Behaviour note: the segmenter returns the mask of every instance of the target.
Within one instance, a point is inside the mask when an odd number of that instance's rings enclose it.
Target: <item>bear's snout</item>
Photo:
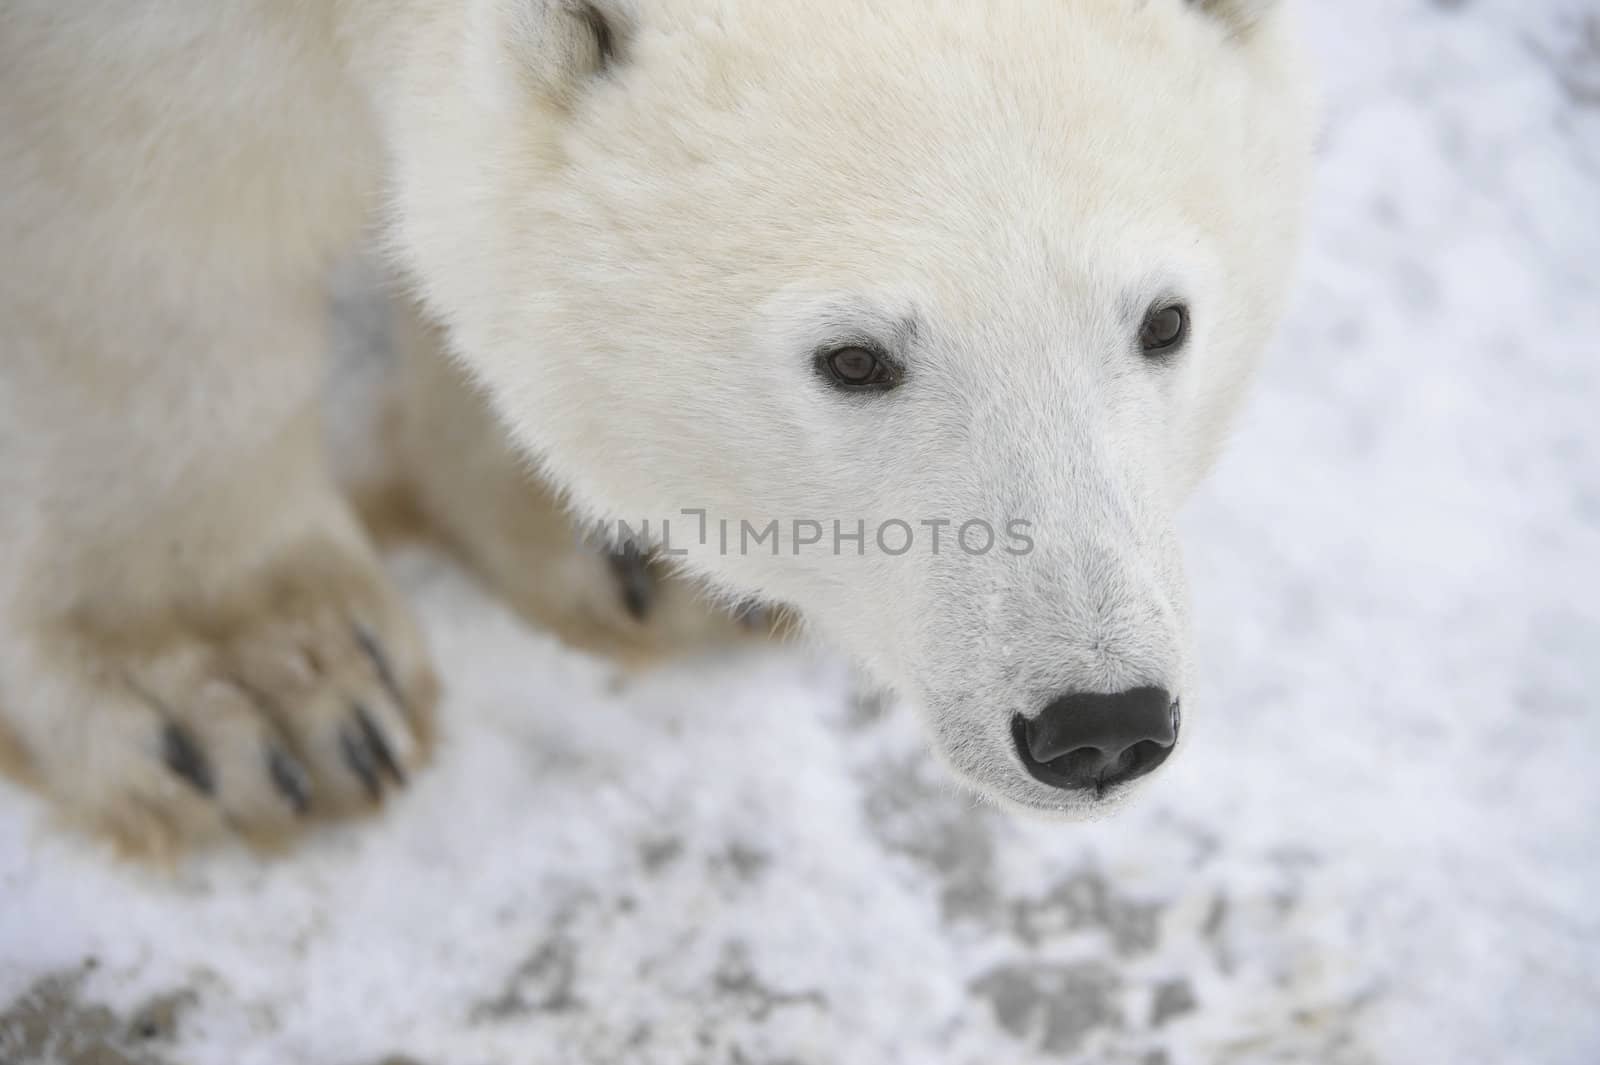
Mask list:
[[[1180,723],[1180,705],[1164,687],[1142,687],[1115,694],[1075,693],[1054,700],[1035,719],[1017,715],[1011,724],[1017,752],[1031,777],[1047,785],[1065,791],[1093,792],[1097,797],[1110,787],[1128,783],[1159,768],[1176,746]]]

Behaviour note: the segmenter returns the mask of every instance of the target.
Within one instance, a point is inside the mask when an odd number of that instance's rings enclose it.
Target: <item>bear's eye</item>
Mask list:
[[[1189,333],[1190,323],[1188,308],[1180,303],[1154,306],[1148,313],[1141,328],[1140,341],[1144,355],[1159,356],[1169,354],[1182,346]]]
[[[857,345],[852,345],[826,351],[818,356],[819,368],[833,384],[847,390],[888,390],[899,384],[900,372],[882,356],[869,348]]]

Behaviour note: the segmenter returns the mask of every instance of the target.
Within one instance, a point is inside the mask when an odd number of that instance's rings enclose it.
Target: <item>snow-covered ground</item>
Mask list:
[[[1087,828],[1021,822],[973,805],[925,754],[910,710],[858,698],[840,665],[792,651],[755,651],[632,678],[521,626],[440,557],[394,559],[422,610],[451,693],[442,757],[380,822],[322,833],[285,862],[214,855],[168,878],[111,865],[96,850],[54,835],[33,799],[0,789],[0,1061],[312,1065],[594,1065],[932,1065],[1396,1062],[1405,1065],[1593,1065],[1600,1060],[1600,423],[1600,11],[1591,0],[1305,0],[1329,101],[1315,228],[1295,310],[1229,456],[1186,519],[1203,673],[1188,753],[1126,816]],[[605,737],[633,738],[623,759]]]

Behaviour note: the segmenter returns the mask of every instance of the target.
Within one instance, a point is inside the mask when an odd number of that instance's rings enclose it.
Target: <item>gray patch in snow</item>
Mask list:
[[[1222,849],[1222,843],[1216,831],[1209,827],[1169,810],[1162,810],[1156,816],[1157,823],[1174,834],[1188,848],[1190,855],[1190,864],[1197,868],[1205,866],[1218,856]]]
[[[747,1056],[740,1046],[735,1045],[730,1050],[730,1065],[807,1065],[797,1058],[765,1059],[758,1061]]]
[[[1044,964],[1019,964],[999,966],[969,985],[975,995],[989,1001],[1000,1026],[1012,1036],[1050,1054],[1065,1055],[1077,1052],[1091,1033],[1101,1029],[1121,1030],[1125,1021],[1117,999],[1122,983],[1118,973],[1107,965],[1094,961],[1066,965]]]
[[[675,861],[682,854],[684,847],[682,840],[677,837],[660,837],[641,841],[638,848],[640,860],[647,872],[658,872]]]
[[[1202,935],[1211,943],[1218,970],[1225,975],[1232,975],[1234,968],[1232,955],[1225,941],[1226,926],[1230,915],[1230,903],[1226,894],[1218,894],[1214,900],[1201,929]]]
[[[499,995],[474,1005],[469,1016],[475,1022],[494,1022],[534,1014],[556,1014],[572,1012],[583,1007],[575,992],[578,973],[578,945],[565,931],[556,931],[538,945],[533,952],[511,975]],[[558,927],[567,925],[568,914],[555,921]]]
[[[1585,109],[1600,108],[1600,14],[1574,12],[1559,19],[1536,40],[1528,40],[1524,44],[1545,63],[1574,107]]]
[[[949,789],[931,786],[921,773],[938,771],[920,759],[883,765],[871,773],[872,783],[865,799],[866,820],[878,841],[888,850],[911,859],[939,876],[941,913],[948,924],[965,919],[993,924],[1001,904],[993,879],[994,849],[988,811],[976,808]]]
[[[737,878],[743,881],[754,881],[772,864],[772,854],[736,841],[730,844],[724,853],[713,861],[713,865],[730,869]]]
[[[80,968],[43,977],[12,1002],[0,1009],[0,1063],[59,1062],[69,1065],[168,1065],[169,1060],[158,1052],[155,1045],[168,1042],[175,1035],[179,1017],[198,997],[191,991],[177,991],[154,998],[126,1021],[106,1006],[81,999],[82,981],[96,965],[92,960]]]
[[[1183,979],[1178,979],[1163,983],[1156,988],[1152,1005],[1150,1027],[1159,1028],[1172,1019],[1193,1012],[1199,1005],[1190,981]]]
[[[762,1022],[777,1009],[805,1007],[824,1012],[830,1007],[826,996],[818,990],[784,991],[768,985],[755,971],[750,959],[748,948],[741,942],[731,942],[725,946],[713,977],[715,991],[720,997],[736,1000],[751,1019]]]
[[[1020,900],[1012,904],[1012,927],[1017,937],[1029,944],[1036,944],[1063,934],[1094,928],[1102,929],[1109,935],[1118,955],[1130,956],[1148,952],[1158,947],[1160,922],[1163,908],[1160,904],[1133,901],[1120,896],[1099,872],[1085,869],[1062,881],[1043,897],[1035,900]]]

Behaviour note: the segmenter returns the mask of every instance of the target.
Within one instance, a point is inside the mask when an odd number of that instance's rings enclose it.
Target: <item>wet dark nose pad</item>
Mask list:
[[[1012,730],[1019,754],[1030,774],[1042,783],[1062,790],[1092,790],[1097,793],[1148,774],[1164,762],[1176,745],[1180,724],[1180,707],[1167,690],[1157,687],[1143,687],[1115,694],[1074,693],[1051,702],[1036,718],[1015,717]]]

